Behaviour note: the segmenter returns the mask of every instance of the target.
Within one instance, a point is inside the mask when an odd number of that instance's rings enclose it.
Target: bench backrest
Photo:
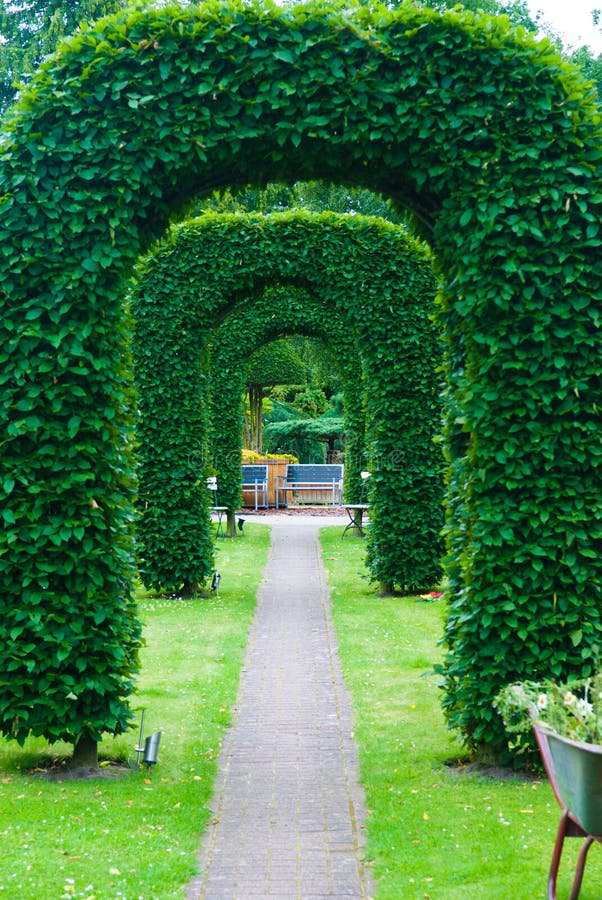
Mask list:
[[[253,484],[257,483],[262,484],[266,483],[268,479],[268,469],[267,465],[245,465],[242,466],[242,484]]]
[[[343,478],[343,464],[289,464],[287,468],[286,481],[293,483],[324,483],[341,482]]]

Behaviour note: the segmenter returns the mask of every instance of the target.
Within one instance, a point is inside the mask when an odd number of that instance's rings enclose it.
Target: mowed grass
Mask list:
[[[341,539],[341,528],[329,527],[320,532],[345,680],[352,696],[355,718],[355,736],[360,755],[361,777],[369,810],[366,853],[377,885],[376,900],[533,900],[546,897],[547,876],[560,812],[547,781],[524,780],[509,773],[476,774],[468,765],[462,748],[445,725],[440,704],[439,678],[432,670],[443,654],[438,644],[442,634],[444,611],[442,601],[429,602],[412,597],[382,598],[369,583],[364,565],[364,545],[361,539]],[[579,900],[599,900],[602,895],[602,847],[593,845]],[[568,897],[580,840],[566,840],[557,897]]]
[[[49,746],[42,740],[29,740],[23,749],[9,741],[0,742],[0,895],[23,900],[61,900],[65,898],[166,900],[185,897],[185,885],[194,877],[202,831],[207,822],[219,748],[236,697],[240,668],[269,542],[269,528],[254,522],[241,539],[217,541],[217,568],[222,575],[219,597],[181,601],[140,595],[140,612],[145,638],[138,692],[131,705],[138,710],[137,727],[126,735],[102,742],[101,754],[108,758],[135,759],[141,708],[146,708],[145,734],[162,729],[157,767],[130,771],[121,778],[50,782],[30,769],[46,766],[55,754],[71,752],[66,745]]]
[[[217,767],[217,754],[235,699],[242,658],[269,541],[269,529],[255,522],[242,539],[218,541],[217,569],[222,573],[219,598],[180,601],[140,596],[140,611],[147,643],[134,708],[146,707],[146,733],[163,728],[157,767],[130,772],[123,778],[48,782],[31,770],[70,748],[31,739],[23,749],[10,742],[0,743],[0,895],[31,900],[60,900],[64,898],[168,900],[185,897],[185,886],[196,874],[197,855]],[[425,602],[412,597],[381,598],[369,583],[363,563],[364,545],[360,539],[342,538],[340,526],[321,532],[345,679],[353,698],[362,778],[369,806],[367,853],[376,883],[376,900],[465,900],[531,900],[546,897],[546,881],[559,812],[547,783],[476,775],[466,766],[448,763],[462,758],[462,749],[444,725],[434,665],[439,658],[443,616],[442,602]],[[579,900],[598,900],[602,894],[602,848],[593,846]],[[138,728],[123,737],[103,742],[102,753],[108,758],[134,757]],[[579,841],[569,840],[566,846],[558,897],[567,897]]]

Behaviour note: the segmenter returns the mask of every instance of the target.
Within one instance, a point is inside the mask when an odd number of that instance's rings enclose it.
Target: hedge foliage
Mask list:
[[[120,720],[135,656],[138,628],[128,614],[131,573],[130,522],[129,372],[125,360],[124,281],[134,262],[192,197],[226,185],[319,178],[370,187],[411,208],[430,240],[445,279],[439,318],[446,337],[447,566],[450,578],[445,703],[450,722],[471,741],[503,746],[503,729],[490,701],[502,684],[523,676],[588,674],[601,636],[600,460],[601,130],[594,93],[549,44],[509,30],[507,20],[414,8],[283,6],[214,2],[202,6],[127,12],[86,27],[43,65],[15,110],[4,119],[0,163],[0,332],[2,419],[0,668],[13,674],[0,690],[0,729],[8,734],[34,727],[52,736],[66,728],[85,728],[89,713],[98,728],[113,728]]]
[[[142,574],[149,586],[176,589],[203,579],[213,566],[203,509],[207,504],[204,482],[208,467],[218,475],[219,502],[233,512],[240,505],[241,401],[246,356],[285,332],[327,337],[340,348],[340,366],[346,385],[348,500],[358,500],[363,468],[374,472],[370,485],[373,508],[369,558],[373,577],[386,585],[429,585],[440,578],[443,479],[439,451],[432,442],[441,420],[437,366],[441,354],[432,320],[434,287],[431,259],[425,247],[392,223],[360,216],[293,212],[285,214],[207,215],[182,223],[140,266],[132,310],[136,323],[134,349],[137,390],[140,398],[141,518],[138,531]],[[211,393],[214,397],[212,439],[202,410]],[[366,403],[370,416],[364,425]]]

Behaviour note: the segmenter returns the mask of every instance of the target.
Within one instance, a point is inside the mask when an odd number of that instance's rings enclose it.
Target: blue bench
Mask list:
[[[286,476],[278,476],[276,480],[276,509],[286,505],[287,493],[294,497],[304,493],[313,493],[315,498],[309,498],[309,502],[318,503],[330,502],[333,506],[341,504],[343,485],[343,464],[287,464]]]
[[[252,465],[246,464],[242,466],[242,491],[253,493],[254,507],[256,511],[260,506],[264,507],[268,507],[268,469],[267,465]]]

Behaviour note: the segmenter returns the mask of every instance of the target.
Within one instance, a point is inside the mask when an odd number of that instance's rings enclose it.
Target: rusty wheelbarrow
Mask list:
[[[588,852],[594,842],[602,843],[602,745],[574,741],[559,735],[535,721],[533,726],[542,759],[555,796],[562,811],[556,837],[548,879],[548,900],[557,900],[556,884],[565,837],[577,837],[585,839],[579,852],[569,900],[577,900],[581,886]]]

